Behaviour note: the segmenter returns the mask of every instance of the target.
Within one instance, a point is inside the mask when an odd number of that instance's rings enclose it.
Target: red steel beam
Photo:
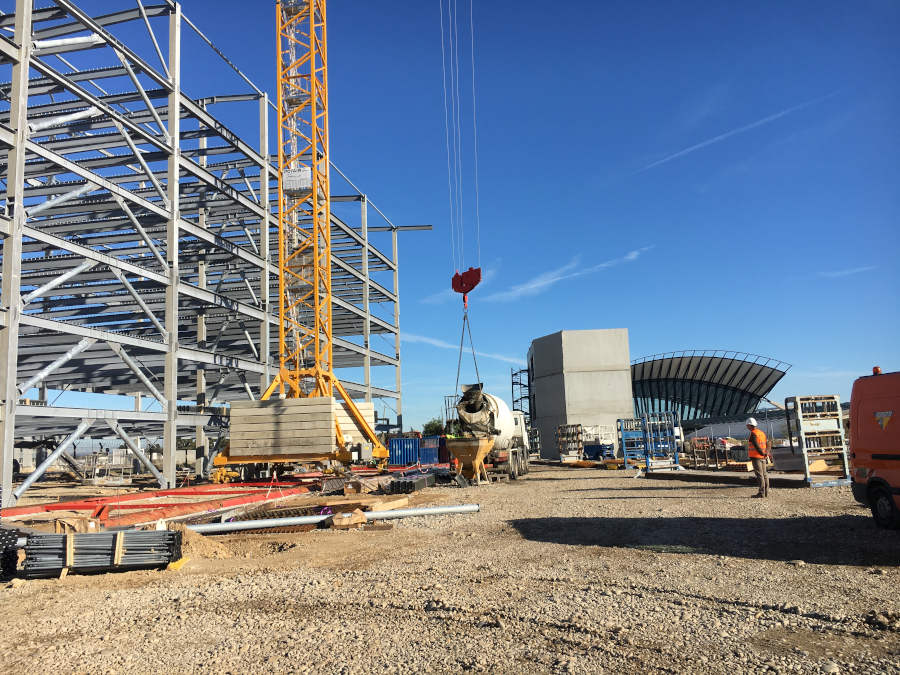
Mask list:
[[[296,487],[289,489],[245,495],[224,499],[216,499],[199,502],[154,508],[137,513],[132,513],[112,518],[105,518],[100,514],[101,521],[108,528],[134,525],[187,515],[194,515],[254,503],[262,502],[310,492],[307,487]],[[116,506],[108,505],[109,511],[115,510]]]

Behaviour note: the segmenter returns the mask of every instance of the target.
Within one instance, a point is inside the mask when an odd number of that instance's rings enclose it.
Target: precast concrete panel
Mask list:
[[[630,374],[630,359],[627,329],[600,329],[596,330],[567,330],[561,332],[561,343],[563,367],[564,372],[583,371],[608,371],[625,370]]]
[[[562,331],[533,340],[529,352],[529,362],[533,364],[533,377],[538,378],[563,372]]]
[[[534,396],[536,401],[535,410],[531,412],[538,417],[551,416],[564,416],[566,412],[566,398],[565,379],[561,373],[556,375],[536,378],[533,383]]]

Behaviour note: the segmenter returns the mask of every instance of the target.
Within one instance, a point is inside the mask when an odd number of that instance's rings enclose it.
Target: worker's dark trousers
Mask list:
[[[769,486],[769,479],[767,471],[766,459],[752,458],[752,463],[754,471],[759,487],[759,495],[768,496]]]

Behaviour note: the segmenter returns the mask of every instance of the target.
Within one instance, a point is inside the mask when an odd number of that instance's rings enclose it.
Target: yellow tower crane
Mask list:
[[[266,400],[276,393],[283,398],[333,397],[336,390],[362,434],[373,444],[373,458],[387,460],[388,452],[334,373],[331,268],[331,219],[326,22],[326,0],[282,0],[276,4],[277,41],[278,133],[279,371],[261,398]],[[343,435],[336,421],[335,436],[339,450],[344,450]]]

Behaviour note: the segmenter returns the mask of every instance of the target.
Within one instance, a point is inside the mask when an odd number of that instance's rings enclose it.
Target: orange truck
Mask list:
[[[871,509],[874,519],[879,526],[891,529],[900,529],[900,372],[881,374],[880,368],[875,367],[871,376],[861,377],[854,382],[851,397],[850,420],[851,482],[854,498]]]

